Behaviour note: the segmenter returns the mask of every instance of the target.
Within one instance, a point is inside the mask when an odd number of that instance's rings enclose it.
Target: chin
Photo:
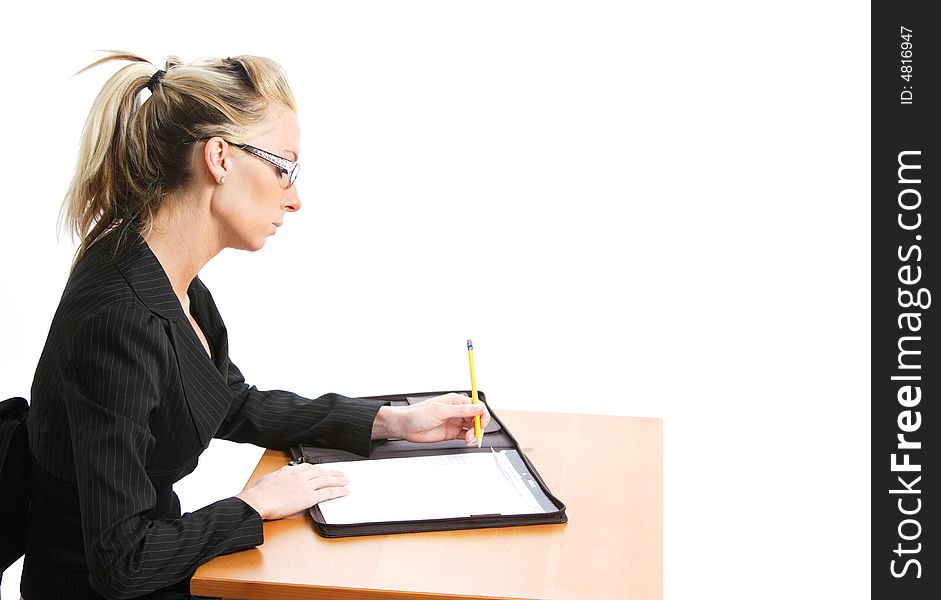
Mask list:
[[[251,252],[255,252],[263,248],[267,240],[267,237],[264,237],[253,240],[248,239],[243,241],[238,247],[239,249],[244,250]]]

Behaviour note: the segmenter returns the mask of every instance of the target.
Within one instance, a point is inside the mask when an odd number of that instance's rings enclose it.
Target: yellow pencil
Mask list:
[[[474,404],[478,404],[479,400],[477,391],[475,374],[473,349],[472,340],[468,338],[467,345],[469,359],[472,395],[472,400]],[[480,416],[478,415],[474,417],[474,429],[478,448],[480,448],[482,444],[482,437]]]

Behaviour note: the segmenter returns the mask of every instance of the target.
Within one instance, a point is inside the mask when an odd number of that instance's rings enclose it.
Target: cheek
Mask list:
[[[263,219],[272,219],[272,213],[281,206],[281,199],[283,191],[280,187],[280,181],[272,171],[264,170],[252,178],[251,185],[246,188],[246,201],[251,212]]]
[[[260,227],[261,216],[258,209],[258,203],[252,199],[251,191],[243,194],[228,197],[219,207],[218,215],[224,226],[235,239],[247,240],[256,236]]]

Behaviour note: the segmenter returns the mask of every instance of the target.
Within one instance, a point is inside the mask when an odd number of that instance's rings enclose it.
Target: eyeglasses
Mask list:
[[[299,169],[299,164],[253,146],[246,144],[230,142],[229,143],[245,151],[274,165],[279,171],[282,187],[286,189],[294,185],[298,175]]]

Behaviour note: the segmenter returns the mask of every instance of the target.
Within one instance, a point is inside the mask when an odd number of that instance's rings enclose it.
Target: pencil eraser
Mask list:
[[[473,340],[469,339],[467,341],[467,346],[468,350],[473,350],[472,341]]]

